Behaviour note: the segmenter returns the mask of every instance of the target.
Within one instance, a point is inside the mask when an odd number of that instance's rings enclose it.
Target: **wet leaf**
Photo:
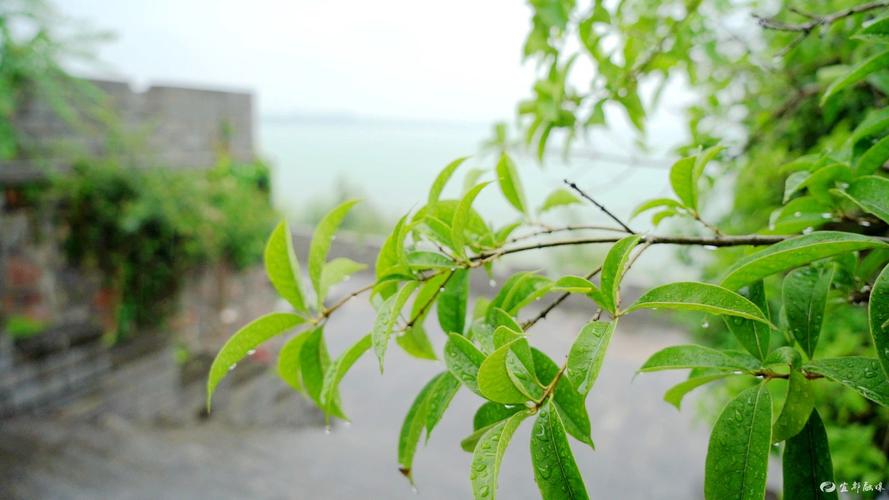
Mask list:
[[[862,81],[869,75],[875,72],[889,67],[889,50],[879,53],[862,62],[853,68],[847,73],[832,83],[821,97],[820,103],[823,107],[828,99],[840,91],[846,88]]]
[[[359,200],[349,200],[334,208],[324,216],[315,228],[309,250],[308,261],[308,272],[312,283],[319,296],[321,289],[321,282],[323,269],[334,236],[342,221],[350,210]]]
[[[708,383],[722,379],[732,375],[731,373],[716,373],[714,374],[704,375],[690,378],[672,387],[665,392],[663,399],[667,402],[675,407],[679,410],[681,406],[682,401],[687,394],[697,388]]]
[[[402,309],[419,283],[414,281],[407,283],[399,289],[397,293],[384,301],[377,312],[377,316],[373,325],[371,333],[372,340],[375,353],[379,361],[381,373],[383,370],[383,362],[388,345],[394,326],[397,321]]]
[[[371,336],[368,334],[363,337],[347,350],[329,366],[325,373],[319,398],[322,407],[329,410],[334,404],[339,384],[348,371],[361,356],[371,348],[372,344]]]
[[[748,319],[733,316],[724,317],[724,321],[742,346],[749,352],[759,359],[764,359],[768,354],[771,331],[769,327],[761,322],[753,321]],[[768,303],[765,296],[764,282],[760,281],[751,285],[744,295],[760,309],[765,317],[769,317]]]
[[[620,283],[628,261],[631,252],[641,239],[641,236],[633,235],[624,238],[615,243],[608,252],[601,269],[600,285],[602,296],[605,301],[604,308],[610,312],[614,313],[617,309],[617,305],[619,302],[619,293]]]
[[[470,284],[470,271],[466,269],[456,269],[445,284],[438,297],[437,310],[438,319],[442,329],[446,333],[463,333],[465,329],[465,324]]]
[[[787,440],[782,457],[783,466],[784,500],[834,500],[839,497],[836,491],[830,492],[824,491],[820,486],[826,482],[834,482],[833,466],[825,427],[817,411],[813,410],[801,432]]]
[[[576,338],[569,352],[566,375],[580,394],[584,395],[588,394],[598,376],[609,343],[616,326],[616,321],[607,322],[601,321],[593,321],[584,326]]]
[[[558,413],[551,404],[547,403],[540,410],[533,427],[530,448],[535,480],[539,488],[543,500],[582,499],[589,498],[579,470],[573,456],[562,421]]]
[[[517,413],[511,417],[495,424],[480,437],[473,452],[470,476],[474,496],[476,500],[493,500],[496,496],[500,464],[506,449],[515,431],[528,414],[527,410]]]
[[[626,313],[641,309],[660,309],[693,310],[707,312],[713,314],[734,316],[754,320],[772,326],[761,310],[751,301],[735,292],[719,286],[706,283],[694,282],[677,282],[664,285],[648,290],[628,309]]]
[[[886,266],[874,282],[868,306],[868,310],[870,330],[875,347],[885,375],[889,380],[889,266]]]
[[[270,281],[279,295],[290,303],[295,310],[301,312],[307,312],[304,295],[300,281],[300,270],[299,263],[293,249],[292,237],[286,221],[282,220],[276,227],[269,238],[264,251],[264,260],[266,273]]]
[[[445,166],[436,178],[430,188],[428,199],[428,203],[432,204],[438,201],[440,195],[446,184],[458,167],[468,159],[468,157],[461,157],[451,162]]]
[[[481,365],[485,360],[485,355],[470,341],[465,337],[459,334],[451,333],[444,349],[444,361],[450,372],[469,389],[476,394],[481,395],[478,385],[478,372]]]
[[[834,265],[824,268],[806,267],[794,270],[785,277],[783,285],[783,296],[785,312],[789,330],[805,353],[811,358],[817,345],[822,325],[828,294],[835,270]]]
[[[638,371],[647,372],[674,369],[701,368],[714,368],[724,370],[732,370],[753,371],[761,367],[761,362],[748,354],[740,352],[726,352],[698,345],[678,345],[665,348],[652,355]]]
[[[814,397],[809,380],[799,371],[791,371],[789,375],[787,395],[781,412],[773,427],[772,442],[778,442],[783,441],[797,435],[805,426],[814,407]]]
[[[855,391],[867,398],[883,406],[889,406],[889,382],[882,369],[880,361],[870,358],[848,356],[850,357],[819,359],[803,366],[804,371],[822,375]]]
[[[496,171],[498,183],[504,196],[510,204],[520,212],[526,215],[528,214],[527,205],[519,177],[514,163],[507,154],[502,154],[496,166]]]

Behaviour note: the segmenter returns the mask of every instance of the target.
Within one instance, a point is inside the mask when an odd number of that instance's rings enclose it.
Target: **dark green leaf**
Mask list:
[[[207,386],[207,406],[209,411],[211,407],[212,395],[218,385],[228,372],[232,370],[236,364],[267,340],[277,335],[281,334],[306,321],[300,315],[289,313],[271,313],[257,319],[237,331],[222,347],[217,354],[212,364],[208,375]]]
[[[833,278],[835,267],[816,268],[811,266],[792,271],[785,278],[783,285],[783,296],[785,312],[790,332],[810,359],[813,355],[820,335],[828,292]]]
[[[855,174],[858,176],[865,176],[870,175],[877,171],[889,158],[889,136],[881,139],[871,146],[858,160],[855,165]]]
[[[796,435],[803,429],[814,407],[814,397],[809,380],[801,372],[793,370],[789,375],[787,395],[782,410],[773,426],[772,441],[777,442],[783,441]]]
[[[825,92],[821,98],[820,103],[822,107],[829,98],[838,92],[865,79],[870,74],[886,68],[889,64],[889,50],[879,53],[860,63],[843,76],[832,83]]]
[[[865,211],[876,216],[885,222],[889,223],[889,180],[883,177],[871,176],[864,176],[854,180],[846,191],[835,191],[844,195]]]
[[[813,409],[803,430],[787,441],[783,453],[783,472],[784,492],[783,499],[788,500],[835,500],[839,497],[836,491],[829,492],[822,490],[822,484],[833,482],[833,466],[825,427],[817,411]]]
[[[663,400],[680,410],[682,400],[688,393],[697,388],[708,383],[725,378],[731,375],[730,373],[717,373],[713,374],[705,375],[690,378],[672,387],[665,392]]]
[[[481,395],[478,385],[478,372],[481,365],[485,359],[485,355],[473,344],[466,337],[452,332],[444,348],[444,361],[450,372],[468,388],[477,394]]]
[[[593,447],[595,446],[591,438],[591,427],[585,404],[585,398],[580,394],[567,377],[562,376],[558,381],[555,390],[554,397],[550,399],[559,412],[568,433],[581,442]],[[544,385],[550,385],[559,371],[559,367],[544,353],[532,347],[533,360],[538,378]]]
[[[733,316],[723,318],[729,328],[744,348],[760,360],[765,359],[768,353],[771,329],[763,323]],[[768,304],[765,295],[765,290],[762,280],[751,285],[745,295],[763,312],[764,316],[768,319]]]
[[[725,288],[736,289],[762,279],[773,274],[796,268],[827,257],[872,248],[889,247],[888,245],[878,240],[858,234],[832,231],[820,231],[779,242],[743,258],[730,268],[722,282]]]
[[[532,430],[530,448],[535,480],[540,490],[541,495],[544,500],[581,499],[589,498],[579,470],[576,464],[558,411],[554,410],[551,403],[547,403],[540,410]]]
[[[868,306],[868,310],[870,330],[877,352],[877,356],[881,363],[885,374],[889,379],[889,266],[886,266],[875,281],[871,292]]]
[[[889,406],[889,381],[882,369],[880,361],[870,358],[849,356],[840,358],[819,359],[803,366],[804,371],[822,375],[851,389],[871,400],[884,406]]]
[[[636,235],[632,235],[624,238],[615,243],[609,251],[602,266],[601,271],[600,285],[602,296],[605,301],[605,309],[612,313],[616,312],[619,301],[619,291],[621,279],[631,252],[641,239],[641,236]]]
[[[771,399],[764,383],[744,391],[726,406],[719,417],[711,433],[705,467],[705,499],[710,500],[736,499],[743,500],[762,500],[765,495],[766,480],[769,452],[771,444]]]
[[[439,323],[445,333],[464,333],[470,282],[470,271],[466,269],[456,269],[444,285],[444,290],[440,292],[437,305],[437,312]]]

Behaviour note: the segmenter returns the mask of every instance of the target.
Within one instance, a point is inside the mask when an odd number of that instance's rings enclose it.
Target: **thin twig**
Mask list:
[[[352,292],[344,297],[334,304],[328,308],[323,309],[320,315],[320,319],[325,319],[338,309],[344,305],[350,300],[355,297],[365,292],[370,290],[374,287],[376,283],[372,283]]]
[[[787,23],[774,19],[752,14],[762,28],[771,30],[793,32],[798,32],[807,35],[817,28],[823,26],[828,26],[847,17],[877,9],[889,7],[889,0],[879,0],[858,5],[826,15],[820,16],[808,13],[804,14],[798,11],[794,12],[808,18],[811,20],[804,23]]]
[[[564,183],[566,184],[584,198],[592,203],[604,213],[622,227],[627,232],[631,234],[637,234],[604,206],[596,201],[582,190],[574,183],[564,178]]]
[[[588,230],[604,231],[626,233],[624,229],[605,226],[591,225],[570,225],[565,227],[548,228],[535,232],[517,236],[510,239],[507,243],[513,243],[524,240],[533,238],[539,236],[548,235],[561,232],[581,231]]]
[[[539,321],[543,319],[570,296],[571,292],[565,292],[560,295],[553,301],[545,307],[542,311],[532,318],[526,321],[521,325],[523,330],[526,330],[532,327]],[[585,279],[589,280],[597,275],[601,271],[602,267],[601,264],[585,276]]]

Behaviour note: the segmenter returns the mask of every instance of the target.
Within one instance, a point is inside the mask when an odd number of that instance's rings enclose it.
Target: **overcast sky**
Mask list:
[[[360,0],[338,1],[308,0],[55,0],[64,15],[86,21],[89,27],[114,31],[118,38],[102,47],[99,55],[105,66],[94,74],[129,79],[140,85],[156,82],[250,89],[257,95],[262,114],[296,111],[330,111],[412,118],[483,121],[512,118],[516,102],[529,92],[533,69],[521,63],[521,45],[529,24],[529,8],[519,0],[453,0],[446,2],[424,2],[413,0]]]

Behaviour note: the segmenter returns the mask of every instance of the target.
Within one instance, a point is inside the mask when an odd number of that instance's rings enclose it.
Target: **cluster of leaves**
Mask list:
[[[69,174],[59,175],[43,195],[47,203],[59,206],[57,217],[67,232],[64,244],[67,257],[74,264],[97,268],[120,302],[116,306],[116,338],[123,338],[139,326],[156,325],[164,319],[173,305],[169,299],[182,283],[187,271],[205,263],[226,262],[240,269],[260,260],[265,236],[274,218],[269,199],[267,166],[260,164],[238,164],[222,163],[207,172],[176,171],[161,169],[125,169],[117,165],[98,162],[82,162]]]

